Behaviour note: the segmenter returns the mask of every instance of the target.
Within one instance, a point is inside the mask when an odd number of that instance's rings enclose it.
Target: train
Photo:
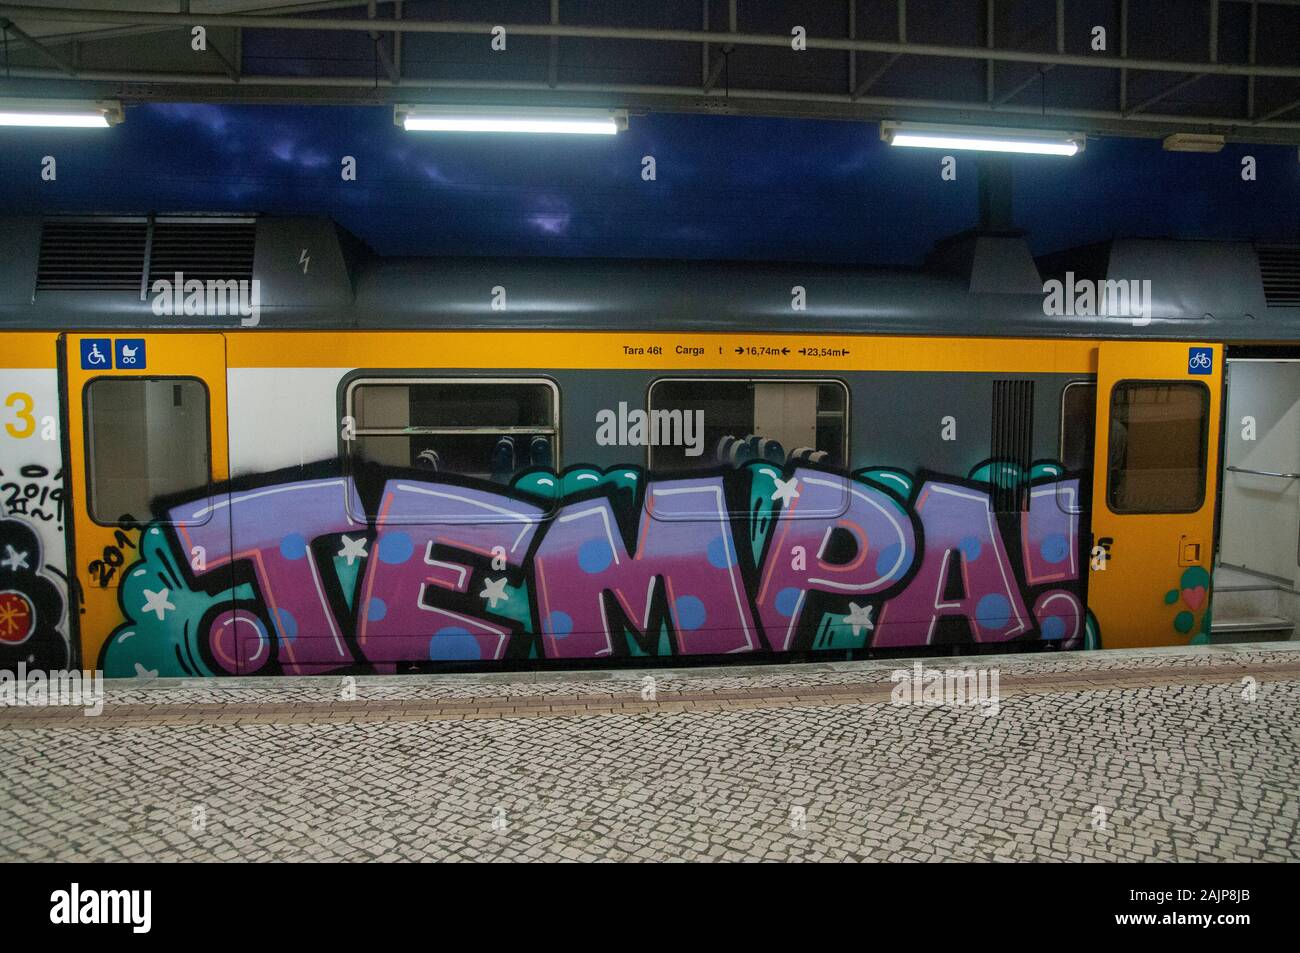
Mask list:
[[[1229,364],[1300,358],[1300,246],[1124,238],[1035,259],[1023,234],[973,231],[946,240],[917,268],[697,261],[381,257],[329,218],[146,213],[138,216],[8,216],[0,226],[0,669],[101,669],[107,677],[267,676],[647,665],[1181,645],[1216,640],[1214,560],[1238,521],[1223,516],[1224,484],[1240,422],[1227,419]],[[1294,428],[1283,399],[1248,413],[1262,434]],[[1295,547],[1294,527],[1256,520],[1253,531]]]

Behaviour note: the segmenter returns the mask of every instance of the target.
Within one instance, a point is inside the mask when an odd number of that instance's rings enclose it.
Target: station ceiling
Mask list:
[[[637,111],[875,120],[884,118],[1059,128],[1103,135],[1162,137],[1174,132],[1217,132],[1232,142],[1300,144],[1300,0],[854,0],[597,2],[593,0],[409,0],[405,2],[274,3],[254,0],[78,0],[28,3],[0,3],[4,40],[0,95],[120,99],[128,103],[447,103],[615,106]],[[505,49],[493,49],[493,27],[504,27]],[[203,49],[195,50],[195,27],[203,27]]]

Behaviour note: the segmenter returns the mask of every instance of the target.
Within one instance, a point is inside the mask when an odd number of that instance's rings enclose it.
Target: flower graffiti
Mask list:
[[[64,599],[59,583],[49,576],[38,533],[23,520],[0,518],[0,670],[14,671],[21,662],[29,667],[50,670],[66,668],[72,661],[70,643],[60,630],[64,614]]]
[[[1177,588],[1169,590],[1164,597],[1165,605],[1173,607],[1176,611],[1171,623],[1175,631],[1188,637],[1190,644],[1203,644],[1209,641],[1212,617],[1209,596],[1212,576],[1201,566],[1194,566],[1187,569],[1181,574]],[[1199,626],[1196,613],[1200,613]]]
[[[108,675],[279,674],[396,670],[436,664],[730,655],[924,647],[952,643],[1040,643],[1072,649],[1096,641],[1085,607],[1078,478],[1045,461],[1028,473],[1028,509],[1012,513],[993,512],[987,465],[962,478],[873,467],[848,475],[813,466],[755,463],[691,475],[656,475],[635,467],[535,469],[509,484],[387,469],[345,474],[333,463],[237,481],[186,499],[164,501],[141,537],[140,560],[128,567],[118,594],[125,621],[104,644],[102,665]]]

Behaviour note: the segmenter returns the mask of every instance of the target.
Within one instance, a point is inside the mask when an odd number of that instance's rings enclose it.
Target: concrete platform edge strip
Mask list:
[[[833,662],[782,663],[675,668],[612,669],[568,669],[562,670],[353,676],[359,686],[412,686],[466,683],[486,685],[523,682],[549,683],[571,681],[637,681],[646,676],[681,679],[742,678],[786,673],[853,672],[887,672],[912,666],[916,662],[932,667],[1003,668],[1024,664],[1047,663],[1067,659],[1085,664],[1135,658],[1183,658],[1212,661],[1252,652],[1300,652],[1300,642],[1262,642],[1122,649],[1067,653],[1043,652],[973,656],[925,656]],[[107,691],[197,689],[235,692],[252,689],[263,691],[320,688],[323,681],[333,684],[340,675],[176,678],[118,678],[105,680]]]
[[[642,700],[638,695],[508,696],[462,700],[424,699],[370,700],[239,705],[228,703],[107,706],[99,716],[87,716],[79,709],[52,707],[0,707],[0,730],[153,727],[165,725],[373,722],[395,720],[472,720],[509,717],[547,717],[625,714],[655,714],[688,711],[890,703],[893,683],[868,682],[837,685],[663,693],[654,700]],[[1135,669],[999,676],[999,696],[1034,694],[1130,690],[1204,684],[1236,684],[1247,675],[1261,682],[1300,680],[1300,662],[1288,659],[1215,670],[1185,668]]]

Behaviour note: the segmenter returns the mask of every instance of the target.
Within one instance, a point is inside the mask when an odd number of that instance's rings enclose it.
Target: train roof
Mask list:
[[[921,268],[887,268],[778,263],[608,259],[380,257],[327,217],[185,215],[0,217],[0,329],[121,328],[239,328],[241,315],[169,313],[159,290],[179,272],[189,281],[257,280],[260,329],[442,329],[491,328],[872,333],[920,335],[1157,338],[1255,342],[1300,340],[1300,245],[1158,239],[1118,239],[1035,260],[1020,233],[966,233],[940,243]],[[1131,293],[1126,313],[1104,313],[1096,298]],[[803,288],[802,309],[796,309],[796,288]]]

